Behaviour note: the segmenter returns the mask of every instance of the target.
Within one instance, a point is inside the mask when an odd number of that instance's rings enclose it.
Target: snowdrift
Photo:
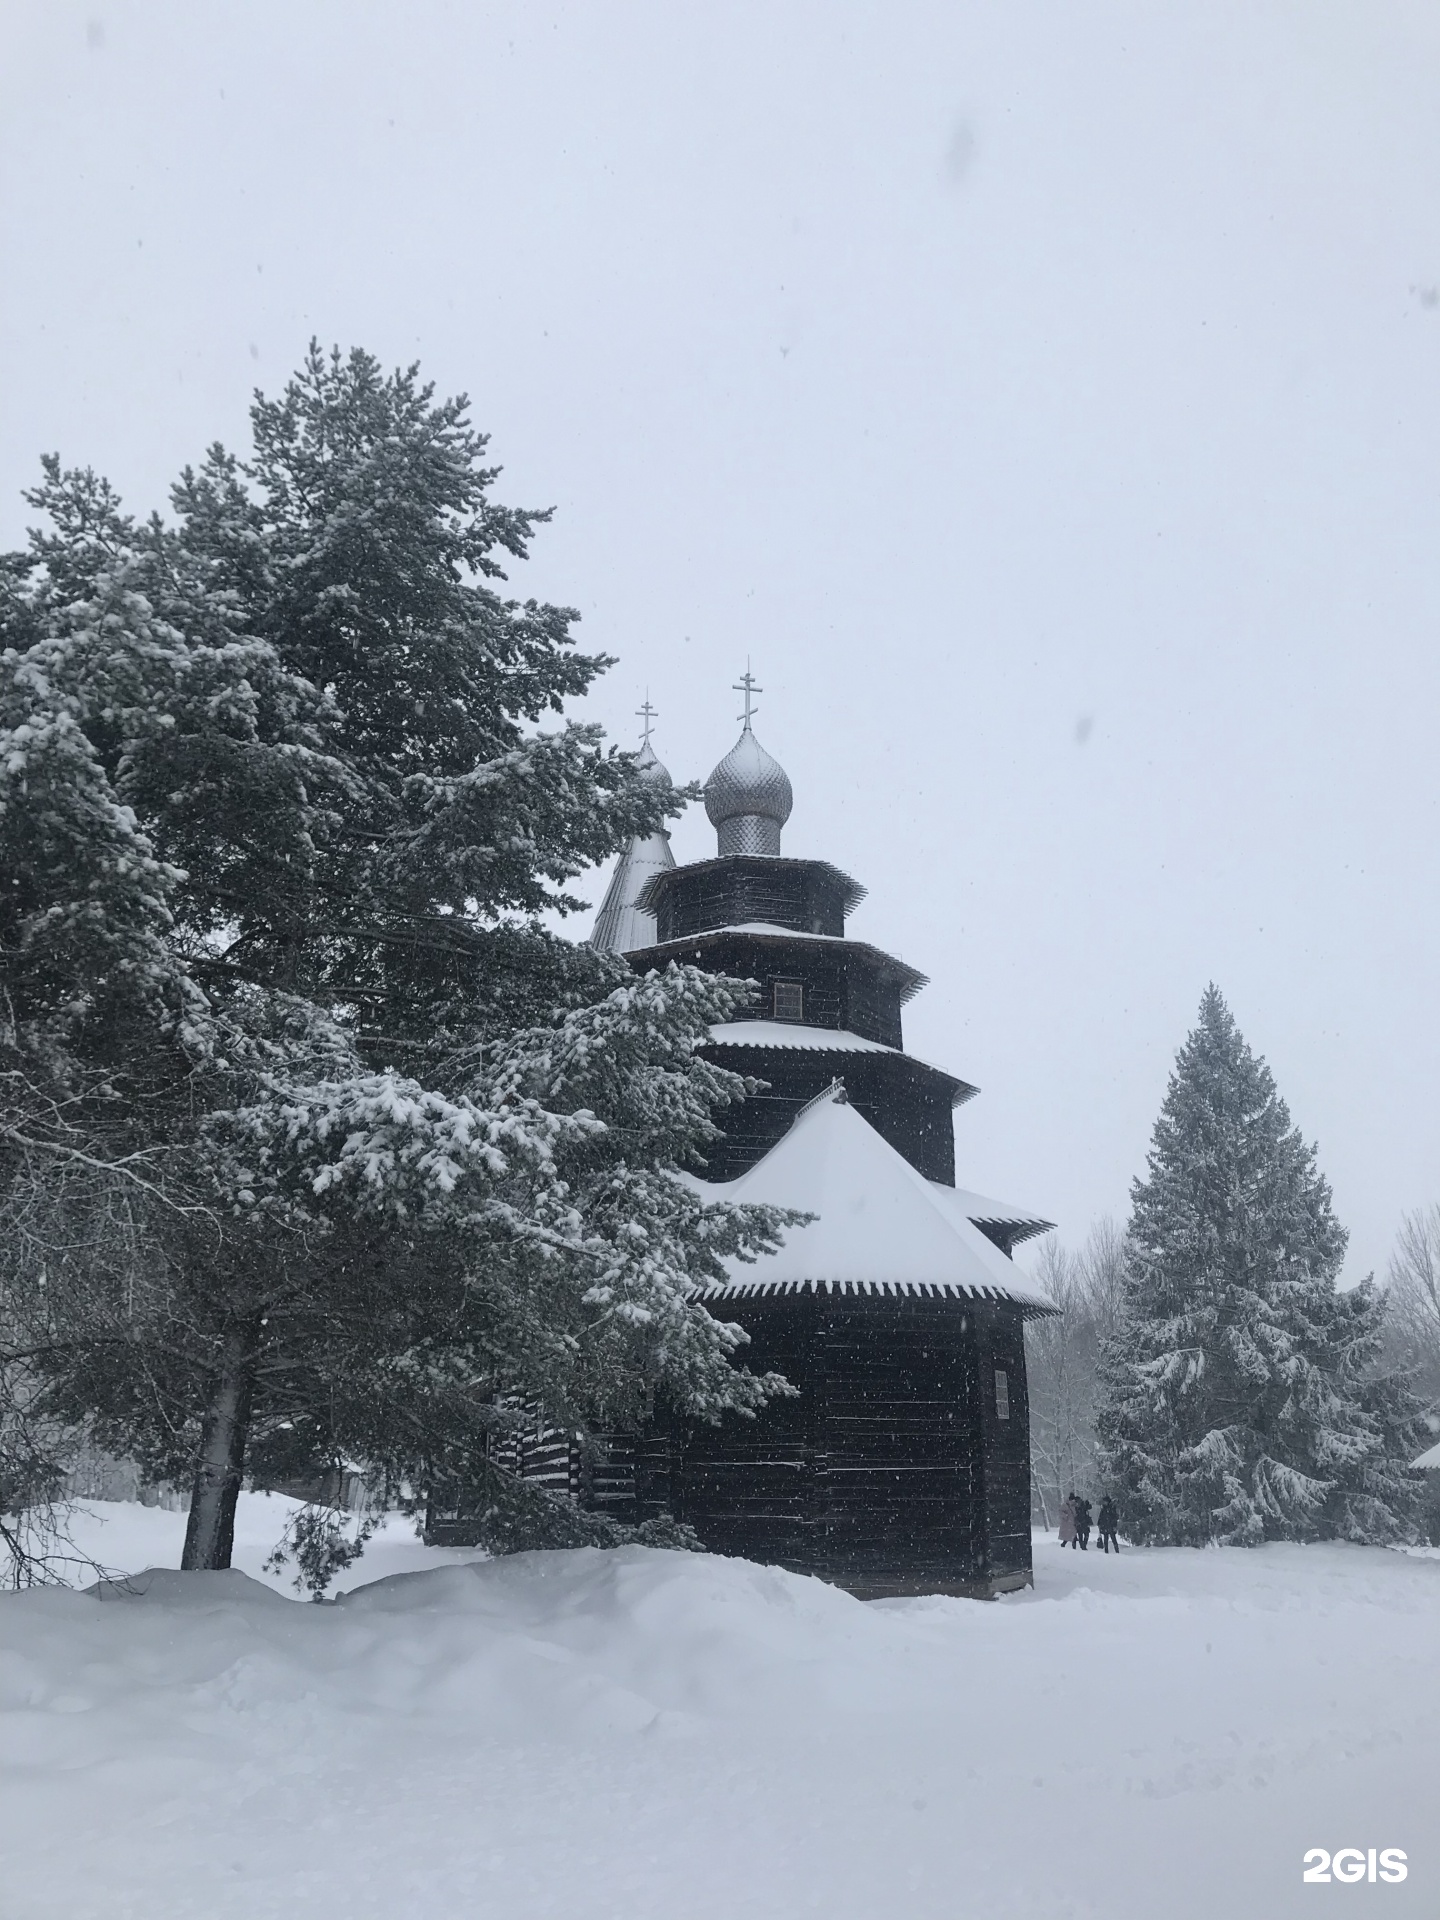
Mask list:
[[[863,1604],[820,1582],[735,1560],[636,1549],[535,1554],[400,1573],[353,1588],[332,1604],[297,1604],[241,1572],[196,1576],[158,1569],[82,1591],[5,1597],[0,1791],[6,1920],[88,1916],[477,1916],[715,1920],[723,1916],[1214,1915],[1311,1914],[1316,1895],[1299,1881],[1305,1847],[1400,1846],[1414,1863],[1405,1886],[1349,1889],[1346,1912],[1434,1912],[1433,1786],[1440,1742],[1440,1560],[1343,1547],[1200,1553],[1067,1554],[1038,1538],[1038,1592],[990,1605],[943,1599]]]

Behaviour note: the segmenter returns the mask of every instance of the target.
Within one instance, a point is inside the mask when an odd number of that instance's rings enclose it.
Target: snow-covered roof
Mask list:
[[[1412,1464],[1412,1468],[1433,1471],[1440,1471],[1440,1443],[1436,1444],[1417,1458]]]
[[[845,1030],[818,1027],[803,1023],[759,1019],[715,1024],[710,1029],[714,1044],[734,1047],[805,1051],[827,1053],[857,1053],[891,1055],[911,1060],[931,1072],[942,1074],[953,1086],[952,1105],[958,1106],[973,1098],[978,1089],[954,1076],[896,1048]]]
[[[832,1052],[891,1054],[902,1051],[846,1030],[825,1028],[802,1024],[761,1019],[721,1023],[711,1026],[711,1038],[716,1044],[745,1047],[757,1047]]]
[[[787,927],[778,922],[752,921],[723,924],[702,930],[694,936],[676,936],[677,939],[694,937],[701,938],[720,933],[741,933],[766,936],[779,935],[789,939],[832,944],[860,944],[848,941],[845,935],[834,935]]]
[[[1051,1229],[1055,1223],[1039,1215],[1035,1211],[968,1190],[937,1185],[936,1198],[943,1204],[952,1208],[969,1222],[1017,1229],[1009,1237],[1012,1245]]]
[[[1012,1300],[1032,1315],[1055,1311],[1053,1305],[966,1216],[951,1189],[925,1179],[847,1101],[839,1088],[828,1091],[801,1111],[787,1133],[765,1157],[732,1182],[694,1183],[706,1198],[787,1206],[819,1216],[810,1225],[790,1231],[781,1249],[754,1262],[727,1261],[728,1281],[713,1298],[806,1290],[955,1295]]]

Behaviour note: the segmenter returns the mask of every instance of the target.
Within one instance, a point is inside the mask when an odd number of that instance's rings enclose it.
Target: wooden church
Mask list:
[[[817,1215],[776,1253],[735,1271],[710,1304],[749,1332],[748,1366],[782,1371],[800,1391],[754,1418],[677,1425],[616,1443],[586,1496],[628,1518],[666,1510],[692,1525],[708,1547],[819,1575],[865,1598],[939,1591],[989,1596],[1030,1583],[1030,1473],[1023,1321],[1055,1309],[1011,1263],[1013,1247],[1050,1226],[1035,1214],[956,1187],[953,1112],[976,1088],[904,1052],[901,1012],[926,979],[883,949],[847,937],[846,923],[865,890],[829,862],[783,856],[780,836],[794,804],[788,776],[755,738],[748,672],[742,736],[706,781],[704,804],[718,837],[716,857],[677,868],[665,833],[634,842],[617,867],[591,939],[645,971],[678,959],[760,984],[754,1017],[713,1029],[714,1058],[768,1085],[734,1113],[700,1190],[716,1198],[773,1202]],[[668,779],[649,744],[648,726],[641,764]]]

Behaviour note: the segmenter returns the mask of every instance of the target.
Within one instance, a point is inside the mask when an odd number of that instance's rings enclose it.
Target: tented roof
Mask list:
[[[639,903],[648,883],[660,873],[674,869],[675,863],[668,833],[661,828],[648,836],[634,836],[618,861],[592,931],[589,944],[597,950],[622,954],[653,947],[657,934],[656,916]],[[635,759],[636,769],[649,780],[668,787],[671,783],[668,771],[658,759],[647,736]]]
[[[1412,1463],[1412,1467],[1416,1469],[1435,1471],[1440,1471],[1440,1443],[1423,1453]]]
[[[646,837],[635,837],[619,859],[590,938],[590,944],[601,951],[627,953],[652,947],[656,940],[656,918],[637,904],[646,882],[658,872],[675,866],[668,835],[662,831]]]
[[[803,1109],[787,1133],[766,1156],[733,1182],[695,1183],[706,1198],[782,1206],[818,1215],[810,1225],[790,1230],[781,1249],[754,1262],[728,1261],[729,1282],[715,1290],[716,1298],[808,1290],[926,1295],[944,1294],[1015,1301],[1030,1315],[1056,1311],[1051,1301],[962,1213],[953,1190],[923,1178],[846,1100],[842,1089],[831,1089]]]

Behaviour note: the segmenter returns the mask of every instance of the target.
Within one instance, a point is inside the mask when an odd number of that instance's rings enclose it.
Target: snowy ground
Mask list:
[[[179,1566],[186,1524],[185,1512],[146,1507],[134,1502],[85,1500],[71,1508],[68,1530],[77,1552],[87,1563],[75,1569],[73,1584],[89,1587],[96,1579],[95,1567],[125,1573],[152,1567]],[[292,1568],[275,1574],[264,1567],[291,1517],[304,1503],[276,1494],[246,1492],[239,1497],[232,1564],[241,1571],[293,1599],[299,1597]],[[362,1562],[337,1580],[332,1592],[395,1574],[473,1561],[485,1556],[473,1551],[426,1548],[418,1539],[413,1521],[389,1515],[367,1546]]]
[[[299,1605],[241,1575],[157,1575],[132,1594],[34,1593],[1,1600],[0,1812],[5,1919],[264,1920],[264,1916],[690,1920],[791,1916],[1107,1916],[1436,1915],[1440,1910],[1440,1559],[1340,1547],[1080,1556],[1037,1538],[1037,1591],[989,1606],[949,1599],[863,1605],[829,1587],[741,1562],[630,1549],[456,1564],[394,1529],[374,1545],[339,1606]],[[142,1508],[99,1507],[103,1559],[122,1566],[175,1561],[184,1517]],[[1405,1847],[1411,1866],[1405,1885],[1301,1886],[1301,1853],[1310,1847]],[[255,1572],[279,1529],[280,1503],[255,1499],[242,1511],[240,1563]]]

